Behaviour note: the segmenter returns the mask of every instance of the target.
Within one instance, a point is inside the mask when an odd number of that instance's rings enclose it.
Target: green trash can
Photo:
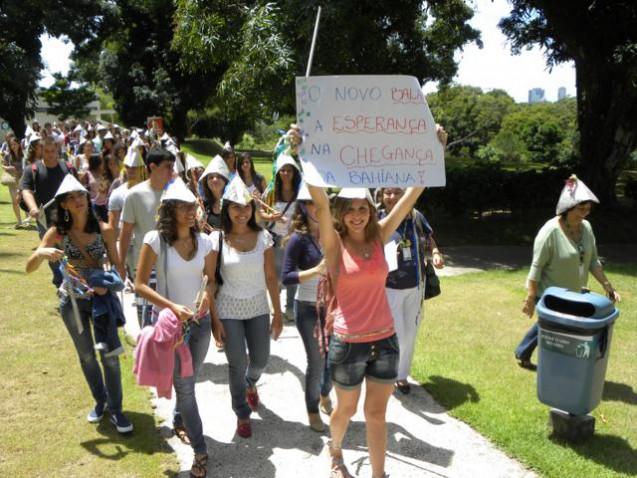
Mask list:
[[[598,405],[602,395],[611,342],[613,325],[619,314],[612,301],[606,297],[586,290],[575,292],[563,288],[551,287],[546,289],[537,306],[539,333],[539,356],[537,374],[537,391],[539,400],[543,403],[573,415],[586,415]]]

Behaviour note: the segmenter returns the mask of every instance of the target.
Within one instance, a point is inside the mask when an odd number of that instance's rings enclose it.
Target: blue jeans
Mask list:
[[[59,262],[48,262],[48,265],[51,270],[53,275],[52,282],[56,288],[59,288],[63,281],[63,276],[59,269]],[[42,226],[39,222],[36,222],[38,231],[39,238],[42,239],[47,230],[47,229]]]
[[[261,315],[248,320],[230,319],[221,319],[225,332],[225,352],[229,367],[229,383],[232,400],[232,408],[239,419],[249,418],[251,411],[246,400],[246,388],[255,386],[267,364],[270,351],[270,326],[269,315]],[[249,358],[249,362],[246,356],[246,345]]]
[[[519,360],[530,360],[531,357],[537,345],[538,339],[538,326],[536,322],[528,331],[520,343],[517,347],[515,351],[515,357]]]
[[[186,430],[195,454],[207,454],[207,449],[203,433],[203,427],[195,394],[195,387],[197,375],[203,363],[208,350],[211,338],[211,323],[210,314],[200,320],[199,326],[193,323],[188,344],[192,357],[194,374],[189,377],[180,377],[181,366],[179,356],[175,353],[175,366],[173,376],[173,382],[176,394],[175,415],[172,423],[178,425],[183,424]]]
[[[122,408],[122,391],[120,367],[118,356],[106,357],[100,351],[103,374],[96,357],[93,338],[91,332],[90,319],[92,311],[90,299],[78,299],[77,303],[81,320],[84,330],[79,334],[73,312],[71,301],[67,298],[62,298],[60,305],[62,318],[76,349],[85,378],[96,403],[107,403],[110,412],[119,412]]]
[[[332,386],[325,356],[320,352],[318,341],[314,336],[314,331],[318,318],[315,304],[298,300],[294,302],[295,308],[295,318],[296,326],[302,339],[306,351],[307,359],[307,364],[305,382],[305,400],[308,413],[318,413],[319,409],[319,405],[320,395],[326,396],[329,395]]]

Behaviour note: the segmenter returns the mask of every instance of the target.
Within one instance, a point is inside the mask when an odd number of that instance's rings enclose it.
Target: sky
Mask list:
[[[481,49],[472,44],[456,54],[459,65],[458,73],[454,79],[456,83],[481,87],[485,91],[497,88],[505,90],[518,102],[527,102],[529,89],[538,87],[545,89],[545,98],[549,101],[556,101],[559,86],[564,86],[569,96],[575,96],[575,71],[572,63],[558,65],[551,72],[547,69],[544,56],[538,47],[515,56],[511,55],[506,39],[497,26],[500,19],[510,13],[506,0],[475,0],[476,13],[470,23],[475,28],[481,31],[484,47]],[[59,39],[43,36],[42,57],[46,67],[40,85],[47,88],[52,82],[51,72],[67,73],[70,62],[69,57],[73,47],[72,43],[65,43]],[[426,92],[435,91],[437,84],[431,83],[424,86]]]

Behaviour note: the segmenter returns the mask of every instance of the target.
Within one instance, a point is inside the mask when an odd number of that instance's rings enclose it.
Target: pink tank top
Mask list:
[[[339,335],[342,340],[353,343],[370,342],[383,339],[394,334],[394,324],[393,319],[386,295],[385,284],[388,273],[388,268],[380,242],[375,243],[370,259],[364,259],[352,253],[341,243],[341,257],[335,289],[337,304],[334,314],[334,332]]]

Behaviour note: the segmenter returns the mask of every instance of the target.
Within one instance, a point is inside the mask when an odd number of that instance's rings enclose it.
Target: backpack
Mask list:
[[[59,161],[59,163],[63,170],[66,168],[65,174],[73,174],[77,179],[77,172],[75,168],[70,161],[64,162]],[[38,161],[31,164],[31,173],[33,177],[34,188],[37,183]],[[29,208],[24,200],[23,196],[20,190],[19,195],[19,207],[24,211],[28,213],[29,212]],[[38,191],[32,191],[35,193]]]

